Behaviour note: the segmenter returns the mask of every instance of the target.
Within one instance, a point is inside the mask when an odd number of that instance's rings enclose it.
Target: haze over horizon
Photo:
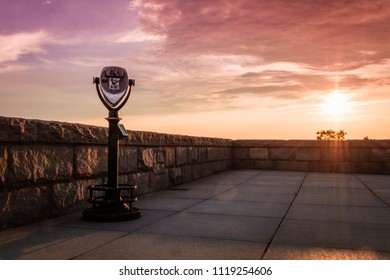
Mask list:
[[[130,78],[134,78],[136,83],[129,100],[120,113],[126,129],[237,139],[315,139],[317,131],[325,129],[344,130],[348,133],[345,139],[362,139],[366,136],[373,139],[390,139],[390,35],[390,1],[372,0],[291,1],[285,0],[242,0],[234,1],[212,0],[186,1],[172,0],[77,0],[0,0],[0,115],[5,116],[72,122],[103,126],[107,126],[107,111],[98,98],[92,80],[104,66],[117,65],[126,68]]]

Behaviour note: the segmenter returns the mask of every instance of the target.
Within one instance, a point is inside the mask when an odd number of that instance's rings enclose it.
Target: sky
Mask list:
[[[131,0],[0,0],[0,116],[71,122],[107,126],[107,109],[101,104],[92,81],[94,76],[98,77],[103,67],[112,65],[124,67],[136,84],[127,103],[119,112],[126,129],[198,136],[219,137],[233,139],[315,139],[317,131],[330,129],[347,131],[346,139],[390,139],[390,0],[235,0]]]

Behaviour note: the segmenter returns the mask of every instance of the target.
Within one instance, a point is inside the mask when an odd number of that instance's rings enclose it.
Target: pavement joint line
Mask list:
[[[300,191],[307,177],[308,173],[306,172],[304,177],[296,193],[289,206],[277,227],[275,231],[267,245],[263,253],[260,258],[262,260],[263,260],[266,254],[274,239],[284,220],[285,220],[288,213]]]
[[[201,212],[197,212],[193,211],[183,210],[183,212],[192,213],[192,214],[209,215],[227,216],[234,217],[241,217],[258,218],[269,219],[278,220],[281,218],[279,217],[261,216],[257,215],[235,214],[219,213]]]
[[[390,205],[385,201],[378,196],[366,183],[357,176],[354,173],[353,175],[356,179],[357,177],[357,180],[361,182],[373,195],[389,208],[390,208]]]
[[[345,222],[347,221],[324,220],[319,220],[303,218],[286,218],[285,220],[295,221],[310,222],[308,221],[312,222],[317,223],[315,222],[321,223],[325,223],[337,225],[347,225],[345,224],[352,225],[379,225],[390,226],[390,224],[384,224],[372,222],[351,221]]]
[[[225,238],[221,238],[205,236],[201,236],[183,235],[179,235],[164,233],[152,233],[147,232],[141,234],[150,235],[156,235],[168,237],[180,237],[197,239],[197,238],[201,239],[216,240],[228,241],[237,242],[255,243],[262,244],[267,244],[266,242],[256,241],[240,239]]]
[[[113,240],[108,241],[103,244],[100,245],[96,247],[86,251],[82,252],[82,253],[75,256],[69,259],[72,260],[73,260],[83,255],[93,251],[106,245],[112,242],[122,238],[130,234],[131,233],[125,233],[127,234],[123,234],[123,235],[118,237]]]

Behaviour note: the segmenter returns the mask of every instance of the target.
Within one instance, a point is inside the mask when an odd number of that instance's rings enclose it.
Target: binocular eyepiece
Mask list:
[[[135,85],[135,79],[129,79],[126,71],[124,68],[116,66],[109,66],[103,68],[100,75],[100,78],[96,77],[93,78],[93,83],[96,84],[96,89],[100,98],[102,102],[108,110],[113,111],[117,111],[124,106],[128,99],[131,91],[131,87]]]

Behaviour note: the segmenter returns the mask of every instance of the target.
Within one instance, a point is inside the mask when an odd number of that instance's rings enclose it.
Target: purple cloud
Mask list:
[[[239,1],[208,0],[196,1],[167,1],[145,0],[138,4],[140,23],[145,30],[158,34],[166,34],[167,40],[166,51],[174,53],[187,54],[241,54],[259,56],[268,62],[277,61],[284,61],[309,64],[315,67],[327,67],[331,69],[346,69],[360,66],[363,59],[368,59],[367,63],[376,62],[390,55],[388,48],[389,43],[388,26],[390,19],[390,7],[386,1],[369,1],[365,0],[357,1],[290,1],[284,0],[262,1],[243,0]],[[364,51],[375,52],[375,55],[364,55]]]

